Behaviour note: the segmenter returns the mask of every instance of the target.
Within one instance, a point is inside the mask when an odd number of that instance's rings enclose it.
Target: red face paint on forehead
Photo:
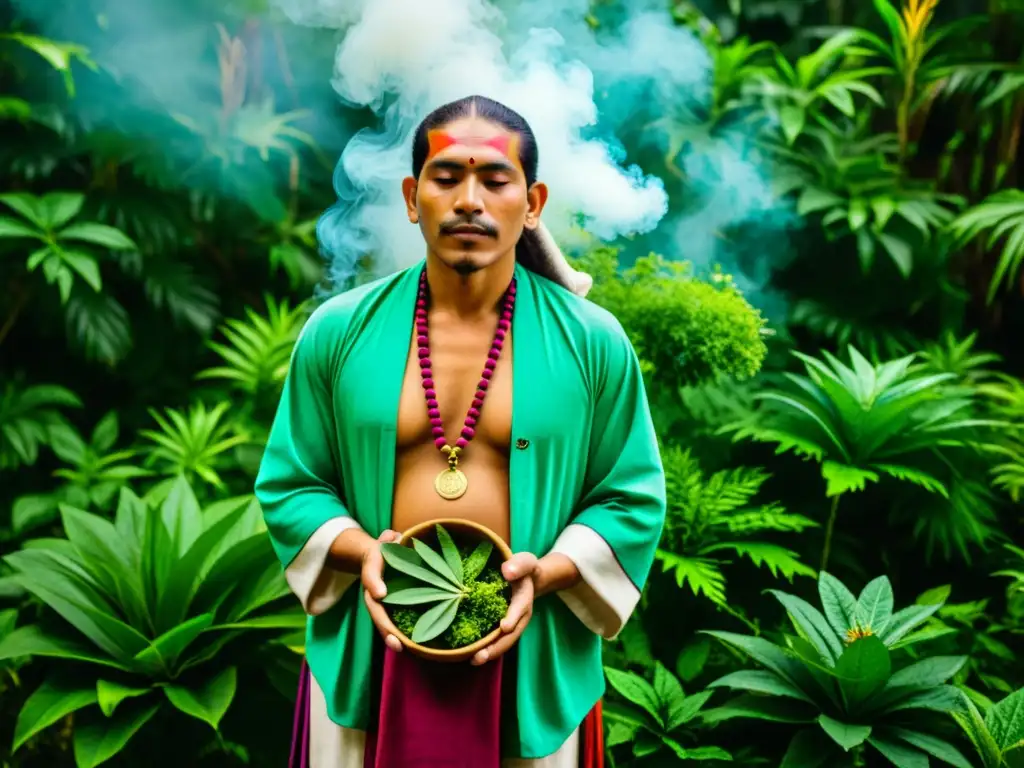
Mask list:
[[[428,132],[428,161],[434,156],[445,149],[453,145],[474,146],[480,147],[484,146],[496,149],[508,158],[514,161],[518,161],[518,136],[505,136],[501,135],[488,138],[477,136],[456,136],[442,129],[435,129]]]

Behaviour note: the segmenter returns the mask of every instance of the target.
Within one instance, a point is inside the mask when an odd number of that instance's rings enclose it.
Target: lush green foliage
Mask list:
[[[608,759],[613,768],[683,764],[803,767],[1024,767],[1024,515],[1024,353],[1024,208],[1019,147],[1024,115],[1024,8],[1018,0],[672,0],[663,15],[704,46],[711,71],[688,89],[665,95],[645,82],[635,102],[618,102],[627,86],[595,80],[599,114],[611,117],[626,160],[663,179],[670,202],[665,224],[652,234],[575,250],[571,260],[596,278],[590,298],[621,320],[643,365],[668,479],[669,515],[640,608],[606,651]],[[309,30],[270,13],[266,3],[182,1],[161,22],[190,97],[145,88],[146,73],[84,43],[137,37],[134,24],[160,4],[85,0],[73,22],[54,27],[31,3],[1,3],[0,66],[0,359],[0,706],[7,722],[4,766],[99,765],[284,765],[304,626],[251,499],[252,483],[294,345],[324,274],[313,231],[319,214],[335,200],[331,170],[344,144],[371,116],[337,105],[328,83],[338,40],[333,30]],[[475,576],[471,548],[445,554],[443,548],[406,564],[427,569],[431,602],[391,607],[406,634],[449,646],[468,643],[493,624],[507,596],[492,562]],[[592,2],[585,21],[600,42],[621,33],[627,2]],[[715,221],[711,248],[689,240],[687,223]],[[733,221],[730,207],[753,195],[753,210]],[[917,601],[897,612],[890,588]]]
[[[386,565],[385,582],[389,592],[382,601],[391,609],[397,627],[415,643],[428,644],[439,639],[444,648],[458,648],[470,645],[491,632],[506,614],[509,604],[509,586],[496,565],[494,544],[485,538],[471,546],[466,542],[457,542],[443,526],[436,525],[435,532],[439,553],[421,538],[412,538],[408,544],[384,544],[381,549]]]

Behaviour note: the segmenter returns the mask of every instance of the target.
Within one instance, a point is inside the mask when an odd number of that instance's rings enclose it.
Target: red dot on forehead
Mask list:
[[[474,165],[475,163],[475,159],[471,157],[469,160],[469,164],[471,165]]]

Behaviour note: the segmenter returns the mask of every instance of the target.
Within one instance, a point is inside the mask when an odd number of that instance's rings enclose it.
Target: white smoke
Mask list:
[[[534,130],[540,151],[539,176],[552,191],[544,218],[554,236],[564,243],[580,221],[588,233],[604,240],[653,230],[668,212],[668,197],[661,179],[621,165],[608,142],[584,136],[588,129],[621,123],[627,115],[600,116],[595,102],[593,65],[606,76],[609,70],[620,70],[629,79],[642,75],[661,89],[692,87],[708,75],[706,55],[687,30],[674,28],[666,12],[635,18],[616,45],[581,44],[581,29],[563,26],[569,14],[558,15],[559,28],[532,25],[531,20],[555,20],[551,11],[536,3],[517,3],[508,18],[494,3],[476,0],[275,0],[292,22],[342,29],[333,82],[341,99],[349,105],[370,108],[382,118],[380,129],[358,133],[345,148],[341,161],[344,177],[339,176],[340,206],[326,242],[335,257],[335,278],[365,253],[373,252],[382,272],[400,268],[422,257],[423,245],[418,229],[405,223],[400,183],[411,171],[411,137],[419,121],[438,105],[476,92],[497,100],[522,113]],[[586,31],[581,8],[575,23]]]

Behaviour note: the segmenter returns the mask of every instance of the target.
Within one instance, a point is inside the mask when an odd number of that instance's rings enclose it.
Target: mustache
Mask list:
[[[456,230],[463,229],[468,229],[481,234],[492,237],[497,237],[498,233],[497,228],[493,225],[482,222],[481,221],[460,219],[455,221],[445,222],[440,225],[439,229],[441,233],[446,235],[457,234]]]

